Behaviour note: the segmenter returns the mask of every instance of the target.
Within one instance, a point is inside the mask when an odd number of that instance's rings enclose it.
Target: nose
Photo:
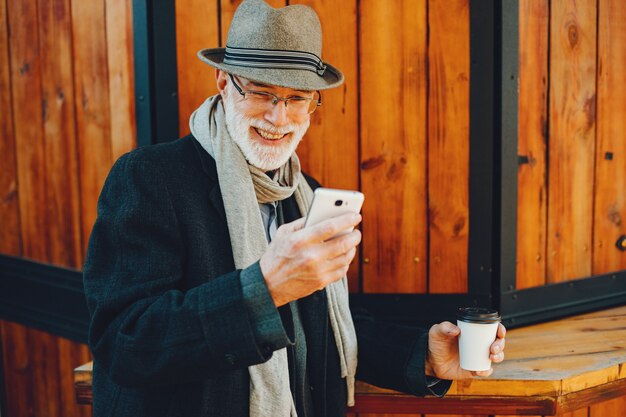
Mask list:
[[[287,112],[286,102],[280,101],[275,105],[274,105],[266,111],[265,115],[265,119],[269,122],[276,126],[282,126],[290,123],[289,118]]]

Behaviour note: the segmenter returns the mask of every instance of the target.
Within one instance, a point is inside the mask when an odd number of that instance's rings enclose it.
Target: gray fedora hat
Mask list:
[[[273,8],[262,0],[245,0],[236,10],[231,23],[225,48],[214,48],[200,50],[197,55],[203,62],[231,74],[265,84],[304,90],[322,90],[338,86],[343,83],[344,77],[340,70],[321,60],[322,42],[321,24],[317,15],[312,8],[302,5],[291,5],[280,8]]]

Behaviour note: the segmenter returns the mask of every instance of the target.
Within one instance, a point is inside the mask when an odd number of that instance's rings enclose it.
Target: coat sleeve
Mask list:
[[[89,344],[95,360],[101,368],[106,370],[113,382],[126,386],[171,384],[200,380],[267,361],[275,350],[282,348],[280,342],[270,348],[258,343],[243,294],[239,270],[213,278],[194,288],[182,292],[181,283],[184,272],[185,247],[162,172],[154,163],[138,158],[132,153],[119,158],[109,174],[98,203],[98,216],[91,235],[84,270],[84,286],[91,317]],[[277,310],[266,325],[283,329]],[[252,268],[247,274],[260,274],[259,268]]]
[[[358,356],[357,379],[364,381],[373,385],[419,396],[430,395],[443,396],[451,386],[452,381],[444,380],[437,380],[435,384],[427,383],[425,372],[425,362],[428,349],[428,329],[406,326],[391,323],[376,321],[365,309],[353,309],[352,314],[357,336],[358,346]]]

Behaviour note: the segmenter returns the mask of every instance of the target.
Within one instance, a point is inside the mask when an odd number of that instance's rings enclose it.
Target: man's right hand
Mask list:
[[[361,240],[361,234],[358,228],[347,234],[334,238],[338,233],[358,225],[361,220],[361,214],[346,214],[319,223],[304,229],[304,218],[285,224],[278,228],[267,250],[260,260],[260,268],[274,302],[277,307],[307,296],[344,277],[348,271],[349,265],[356,253],[356,248]]]

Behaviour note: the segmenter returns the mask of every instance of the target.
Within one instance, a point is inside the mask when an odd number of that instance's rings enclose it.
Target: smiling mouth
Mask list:
[[[273,141],[278,140],[283,138],[288,134],[275,134],[255,127],[254,129],[256,133],[264,139]]]

